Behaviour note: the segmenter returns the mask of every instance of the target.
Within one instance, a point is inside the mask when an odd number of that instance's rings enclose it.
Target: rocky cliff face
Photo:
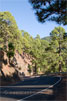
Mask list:
[[[14,72],[15,73],[17,70],[18,75],[21,74],[23,74],[27,76],[29,75],[28,69],[28,65],[32,65],[31,59],[32,60],[31,58],[32,57],[27,54],[22,52],[22,54],[19,54],[16,50],[13,60],[12,58],[12,63],[10,66],[9,61],[9,60],[5,52],[1,51],[0,52],[0,68],[6,77],[6,75],[8,75],[12,76]],[[1,76],[3,74],[1,73],[0,73]]]
[[[21,74],[24,73],[25,75],[29,75],[28,70],[28,65],[32,65],[31,60],[31,56],[30,56],[27,54],[22,52],[22,54],[20,54],[16,51],[14,58],[14,62],[16,66],[16,68]]]

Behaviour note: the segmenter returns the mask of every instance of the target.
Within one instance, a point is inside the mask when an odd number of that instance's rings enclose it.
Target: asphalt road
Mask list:
[[[16,85],[0,87],[0,101],[23,101],[30,100],[30,101],[34,99],[34,101],[36,100],[40,101],[37,99],[40,97],[35,97],[36,95],[40,96],[44,94],[41,93],[43,92],[47,89],[48,90],[47,88],[55,84],[56,84],[56,81],[57,83],[60,78],[59,77],[49,76],[39,76],[41,77],[36,77],[31,79],[25,80],[16,84]]]

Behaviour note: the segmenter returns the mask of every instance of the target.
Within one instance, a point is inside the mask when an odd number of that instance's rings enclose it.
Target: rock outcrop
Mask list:
[[[28,65],[32,65],[31,59],[32,60],[31,56],[26,53],[22,52],[22,54],[20,54],[16,51],[13,59],[12,60],[11,64],[9,64],[9,60],[5,52],[1,51],[0,52],[0,68],[6,77],[8,74],[8,76],[12,76],[17,70],[18,75],[23,74],[26,76],[30,75],[29,74],[28,69]],[[2,75],[1,72],[0,74]]]

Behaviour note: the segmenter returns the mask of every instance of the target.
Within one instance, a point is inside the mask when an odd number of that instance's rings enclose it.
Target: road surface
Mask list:
[[[45,93],[42,93],[46,91],[46,89],[49,90],[50,93],[51,89],[50,87],[51,87],[60,81],[60,77],[48,76],[39,76],[41,77],[36,77],[26,80],[20,82],[15,85],[9,86],[0,87],[0,101],[23,101],[30,100],[30,101],[34,100],[34,101],[38,100],[39,101],[40,98],[38,97],[43,97],[41,96]],[[42,101],[44,98],[41,100]]]

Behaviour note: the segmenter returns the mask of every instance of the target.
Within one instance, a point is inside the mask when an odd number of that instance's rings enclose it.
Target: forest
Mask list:
[[[29,73],[31,73],[33,69],[35,73],[38,74],[40,72],[44,73],[48,73],[52,72],[50,73],[61,72],[66,72],[67,68],[67,34],[64,28],[60,26],[56,27],[51,31],[50,36],[48,36],[44,38],[40,38],[40,36],[38,35],[34,38],[30,35],[31,34],[27,32],[22,29],[22,30],[19,29],[17,24],[16,23],[15,19],[10,12],[4,11],[6,12],[0,12],[0,50],[4,51],[5,53],[6,51],[7,56],[9,59],[9,63],[11,63],[11,59],[12,60],[14,56],[16,51],[18,51],[19,54],[22,54],[22,50],[25,53],[29,54],[32,58],[32,65],[30,65],[28,66],[29,70]],[[0,69],[1,71],[1,67]]]

